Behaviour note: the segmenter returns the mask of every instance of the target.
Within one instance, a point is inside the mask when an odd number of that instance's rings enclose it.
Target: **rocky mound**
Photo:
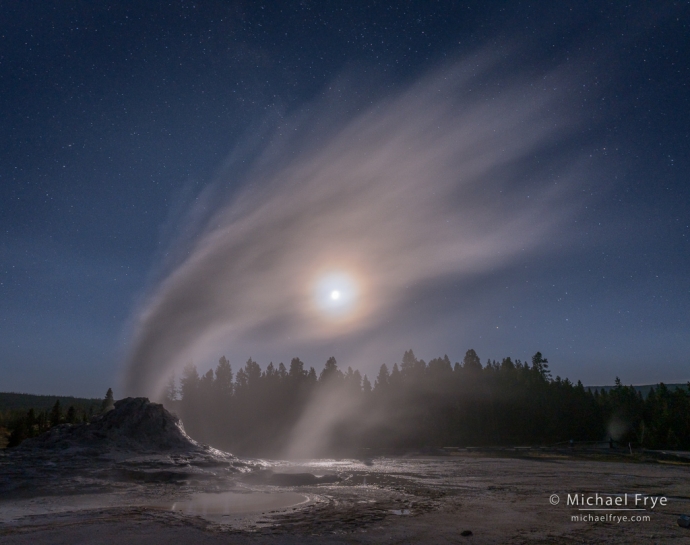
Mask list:
[[[24,441],[19,448],[25,449],[40,448],[60,449],[79,448],[102,450],[124,450],[137,452],[184,451],[193,451],[203,449],[198,444],[186,435],[178,418],[165,409],[161,404],[152,403],[146,398],[126,398],[116,402],[113,410],[94,418],[89,423],[73,425],[65,424],[52,428],[41,436]]]

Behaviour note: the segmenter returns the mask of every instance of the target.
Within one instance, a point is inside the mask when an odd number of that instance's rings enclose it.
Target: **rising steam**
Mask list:
[[[544,90],[543,75],[536,81],[506,81],[493,62],[472,60],[436,72],[406,89],[344,116],[339,100],[330,96],[277,125],[267,144],[250,158],[232,163],[217,183],[242,187],[230,198],[215,203],[186,258],[157,285],[135,318],[125,377],[127,393],[158,395],[170,371],[193,359],[198,361],[227,349],[244,358],[261,350],[284,354],[338,338],[350,338],[395,319],[395,311],[415,296],[417,288],[443,278],[473,275],[511,263],[517,255],[542,247],[569,209],[564,204],[572,173],[557,161],[551,147],[571,134],[572,127],[556,93]],[[527,167],[538,154],[553,161],[541,172]],[[559,77],[551,73],[546,79],[552,82]]]

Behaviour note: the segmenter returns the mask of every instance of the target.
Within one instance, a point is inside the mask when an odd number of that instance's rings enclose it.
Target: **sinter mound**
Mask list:
[[[57,449],[82,448],[110,450],[122,450],[143,452],[148,451],[181,451],[200,450],[200,446],[186,435],[178,418],[165,409],[161,404],[152,403],[146,398],[126,398],[115,402],[113,409],[102,415],[95,417],[88,423],[74,425],[64,424],[52,428],[41,436],[24,441],[19,448],[44,448]]]

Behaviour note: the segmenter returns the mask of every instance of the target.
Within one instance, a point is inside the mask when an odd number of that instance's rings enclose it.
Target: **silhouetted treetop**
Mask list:
[[[474,349],[469,349],[466,353],[463,359],[463,368],[468,371],[473,372],[478,372],[482,370],[482,367],[480,359]]]
[[[341,372],[339,371],[335,357],[331,356],[328,359],[318,379],[322,382],[329,380],[334,380],[341,377]]]

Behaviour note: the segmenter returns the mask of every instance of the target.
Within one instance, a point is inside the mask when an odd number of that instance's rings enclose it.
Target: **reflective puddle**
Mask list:
[[[279,510],[304,506],[312,501],[307,495],[291,492],[272,493],[252,492],[245,493],[235,492],[227,492],[223,493],[202,493],[192,496],[189,500],[177,502],[172,505],[171,510],[182,512],[189,515],[200,516],[214,521],[223,520],[223,517],[228,517],[266,513]]]

